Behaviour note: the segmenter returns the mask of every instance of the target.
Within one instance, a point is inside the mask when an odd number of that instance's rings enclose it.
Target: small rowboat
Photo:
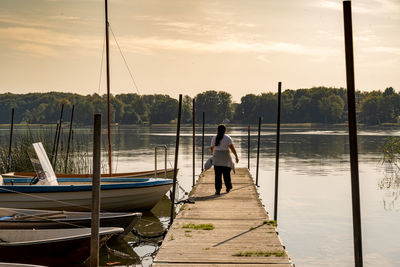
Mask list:
[[[70,266],[74,264],[78,264],[83,262],[90,256],[90,246],[91,228],[75,228],[73,229],[51,229],[29,230],[24,229],[16,231],[14,230],[0,230],[0,261],[6,262],[34,264],[49,266]],[[104,245],[109,238],[116,234],[123,232],[123,228],[109,227],[99,229],[99,246]]]
[[[59,211],[37,210],[24,209],[0,208],[0,229],[55,229],[72,228],[91,227],[91,212],[77,212]],[[138,212],[134,213],[122,213],[100,212],[100,227],[120,227],[124,228],[124,232],[120,236],[121,238],[133,230],[134,227],[143,214]]]

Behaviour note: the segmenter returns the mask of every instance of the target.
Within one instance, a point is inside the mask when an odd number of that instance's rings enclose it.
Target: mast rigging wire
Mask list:
[[[125,65],[126,66],[131,78],[135,88],[138,93],[139,94],[140,94],[139,90],[134,78],[130,69],[125,58],[121,49],[114,33],[110,24],[109,23],[109,28],[111,32],[116,43],[122,58],[123,58]]]

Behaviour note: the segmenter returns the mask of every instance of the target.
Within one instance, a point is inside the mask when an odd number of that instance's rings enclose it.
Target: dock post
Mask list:
[[[55,135],[53,145],[51,156],[51,164],[53,164],[53,167],[55,171],[54,162],[54,158],[58,135],[60,124],[59,122],[62,120],[63,111],[64,107],[64,104],[62,104],[61,108],[60,117],[58,121],[57,122]]]
[[[202,153],[201,168],[202,173],[204,170],[204,133],[205,117],[205,112],[203,112],[202,115]]]
[[[261,117],[259,117],[258,130],[258,137],[257,152],[257,156],[256,173],[256,186],[258,187],[259,168],[259,158],[260,144],[260,140],[261,124]]]
[[[94,267],[98,266],[99,258],[99,227],[100,223],[99,219],[100,205],[100,188],[101,156],[101,114],[94,114],[94,124],[93,147],[93,168],[92,191],[92,204],[91,227],[91,247],[90,266]]]
[[[357,133],[356,118],[355,93],[354,61],[353,52],[352,22],[351,1],[343,1],[344,23],[345,50],[346,64],[347,95],[348,107],[348,120],[349,132],[350,154],[351,176],[352,202],[353,227],[354,247],[355,267],[363,267],[362,246],[361,217],[360,208],[359,176],[358,167]]]
[[[72,130],[73,121],[74,111],[74,106],[73,104],[72,108],[70,120],[70,125],[68,138],[67,147],[65,163],[65,171],[63,172],[67,173],[68,167],[67,168],[69,154],[70,142],[71,144]]]
[[[195,151],[196,142],[195,127],[195,98],[193,98],[192,116],[192,124],[193,142],[193,181],[192,186],[196,185],[195,184]]]
[[[181,118],[182,100],[182,94],[180,94],[179,97],[178,117],[177,122],[177,131],[176,138],[175,157],[174,167],[173,186],[171,200],[171,206],[170,221],[170,225],[172,225],[174,219],[175,207],[175,197],[176,189],[177,175],[179,148],[180,127]]]
[[[64,104],[62,104],[62,108],[60,118],[58,132],[57,137],[57,141],[55,149],[55,154],[53,166],[55,172],[56,170],[57,158],[58,152],[59,142],[62,129],[62,125],[63,115]]]
[[[279,161],[280,141],[280,123],[281,103],[281,82],[279,82],[278,85],[278,101],[277,116],[277,120],[276,141],[276,150],[275,171],[275,187],[274,208],[274,218],[275,222],[277,222],[278,204],[278,184],[279,178],[278,180],[279,174]]]
[[[248,125],[248,168],[250,171],[250,125]]]
[[[7,171],[8,173],[11,169],[11,161],[12,145],[13,135],[14,119],[14,108],[12,108],[11,122],[10,131],[9,149],[7,160],[8,162],[7,167]]]

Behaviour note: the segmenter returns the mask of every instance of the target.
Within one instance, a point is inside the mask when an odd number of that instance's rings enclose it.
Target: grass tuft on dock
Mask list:
[[[269,257],[271,256],[282,257],[286,256],[286,252],[285,251],[277,252],[259,251],[246,251],[244,252],[239,252],[232,255],[232,256],[243,257]]]
[[[188,228],[196,230],[211,230],[215,229],[215,226],[212,224],[199,224],[187,223],[189,224],[185,224],[181,227],[184,228]]]

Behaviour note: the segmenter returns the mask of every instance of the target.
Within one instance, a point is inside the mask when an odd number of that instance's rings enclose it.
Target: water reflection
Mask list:
[[[388,163],[385,163],[385,168],[383,178],[378,180],[378,187],[383,193],[383,207],[385,210],[398,211],[400,210],[400,205],[399,201],[400,193],[400,173],[398,167]]]
[[[129,266],[133,265],[146,266],[151,266],[153,259],[158,251],[159,247],[161,243],[169,222],[170,200],[166,196],[150,211],[143,212],[142,218],[135,227],[135,230],[139,235],[130,234],[123,240],[112,240],[104,247],[100,251],[100,266]]]
[[[349,144],[346,126],[320,126],[316,127],[282,127],[281,131],[279,199],[279,234],[297,266],[321,266],[321,261],[326,266],[353,266],[351,220],[351,191],[349,155]],[[358,139],[361,201],[363,225],[363,242],[365,246],[365,266],[378,266],[373,259],[384,259],[384,266],[395,266],[400,261],[398,236],[400,235],[397,225],[400,220],[399,205],[400,186],[399,175],[390,174],[379,165],[382,148],[387,137],[399,135],[399,128],[360,128]],[[176,125],[170,126],[121,126],[114,129],[112,137],[115,170],[121,172],[146,170],[154,168],[154,145],[167,145],[169,149],[169,160],[168,167],[172,167],[175,144]],[[260,194],[268,211],[273,212],[275,149],[275,127],[263,125],[261,137],[260,154]],[[178,180],[183,188],[189,191],[192,185],[192,139],[191,126],[181,128],[181,135]],[[169,221],[170,203],[167,197],[149,213],[144,215],[137,228],[142,234],[159,233],[166,229]],[[157,251],[161,238],[150,240],[138,239],[131,234],[126,240],[135,254],[121,248],[125,252],[134,258],[130,264],[135,265],[151,266],[153,256]],[[228,125],[228,132],[232,137],[240,158],[239,167],[247,167],[247,125],[239,126]],[[250,170],[254,176],[255,171],[257,144],[257,128],[252,125]],[[201,171],[201,125],[197,126],[196,144],[196,177]],[[210,141],[216,130],[216,126],[205,126],[205,161],[208,157]],[[86,137],[90,146],[92,131],[88,128],[76,130],[76,134]],[[0,133],[1,142],[8,143],[8,128]],[[104,254],[107,259],[128,263],[128,259],[109,258]],[[16,135],[23,133],[20,129],[15,131]],[[164,166],[160,156],[159,166]],[[102,133],[106,144],[106,132]]]

